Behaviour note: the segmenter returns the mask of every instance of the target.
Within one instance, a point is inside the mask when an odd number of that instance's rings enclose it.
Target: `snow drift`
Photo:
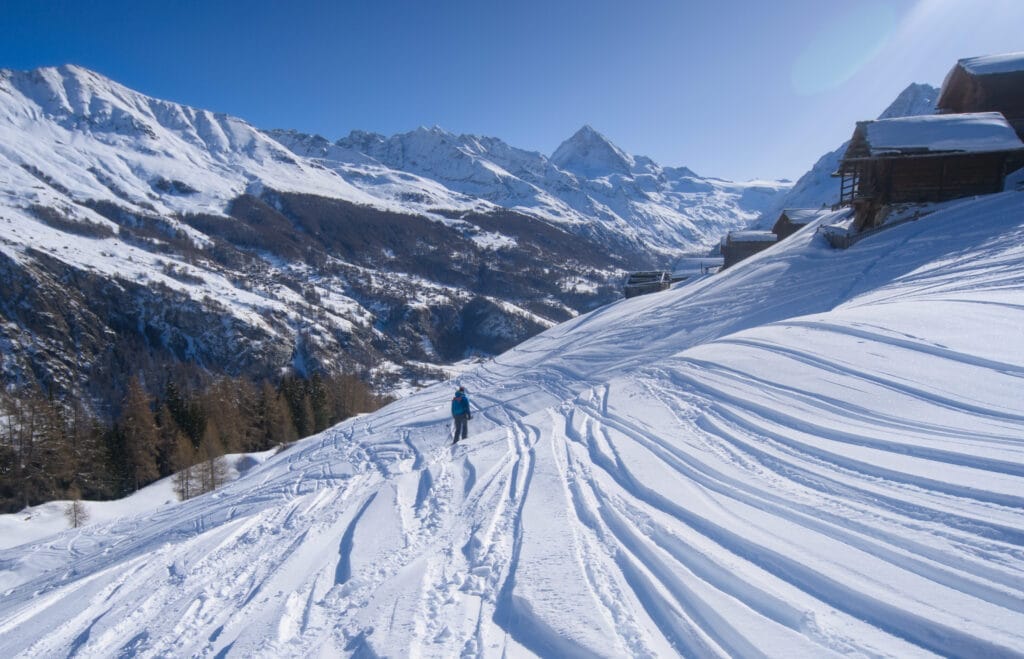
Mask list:
[[[1024,193],[1016,191],[940,205],[932,214],[865,239],[847,251],[832,251],[811,226],[730,270],[652,295],[625,300],[557,326],[463,376],[475,406],[470,440],[451,449],[447,444],[449,387],[434,387],[297,444],[215,493],[147,515],[87,527],[0,552],[0,653],[4,656],[455,656],[833,656],[1009,656],[1024,652],[1024,228]]]

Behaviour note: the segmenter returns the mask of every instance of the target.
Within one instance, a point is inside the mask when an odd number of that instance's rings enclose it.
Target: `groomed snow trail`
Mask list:
[[[529,656],[1024,656],[1024,193],[1006,193],[944,205],[926,218],[879,234],[842,253],[831,250],[809,229],[725,273],[656,295],[626,300],[559,326],[474,370],[462,379],[475,407],[469,441],[448,447],[448,387],[435,387],[297,444],[216,493],[150,515],[87,528],[0,552],[0,655],[32,657]]]

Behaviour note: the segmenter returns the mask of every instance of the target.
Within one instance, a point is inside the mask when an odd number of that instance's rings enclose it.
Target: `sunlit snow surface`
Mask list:
[[[546,656],[1002,656],[1024,654],[1024,192],[947,203],[931,215],[867,238],[848,251],[832,251],[810,227],[736,267],[662,293],[622,301],[553,328],[461,377],[476,407],[466,445],[447,447],[449,387],[434,387],[312,438],[265,462],[219,492],[145,516],[96,525],[0,552],[0,656]]]

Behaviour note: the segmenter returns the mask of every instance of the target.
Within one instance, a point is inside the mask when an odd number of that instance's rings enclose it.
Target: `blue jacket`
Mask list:
[[[451,407],[451,412],[452,416],[469,415],[470,411],[469,398],[462,392],[456,392],[455,396],[452,400]]]

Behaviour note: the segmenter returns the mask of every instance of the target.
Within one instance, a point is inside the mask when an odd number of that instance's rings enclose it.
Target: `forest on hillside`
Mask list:
[[[308,378],[289,375],[275,383],[265,379],[257,384],[244,378],[223,376],[205,382],[186,377],[169,378],[157,394],[149,393],[143,379],[133,376],[118,410],[107,418],[88,410],[80,397],[57,398],[38,387],[0,392],[0,513],[16,512],[22,508],[57,499],[108,499],[122,497],[161,478],[176,474],[175,487],[182,500],[216,488],[223,478],[222,456],[227,453],[257,452],[285,446],[361,412],[373,411],[387,402],[353,374],[316,374]]]

